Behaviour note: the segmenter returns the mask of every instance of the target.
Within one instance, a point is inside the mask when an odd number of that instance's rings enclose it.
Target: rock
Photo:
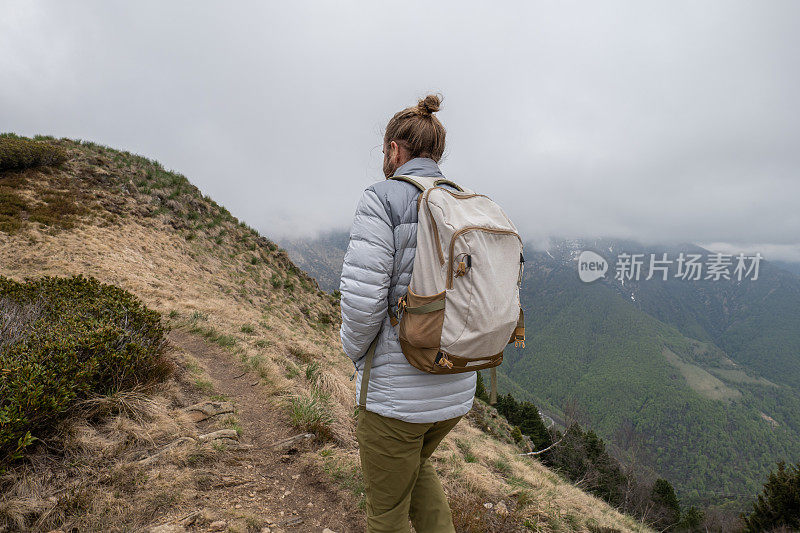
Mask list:
[[[218,415],[228,413],[234,413],[234,407],[232,402],[222,401],[215,401],[209,400],[195,404],[184,409],[187,413],[192,421],[199,422]]]
[[[212,531],[221,531],[227,528],[227,522],[223,520],[218,520],[213,522],[209,525],[209,529]]]
[[[272,533],[272,529],[269,527],[263,527],[262,529],[261,527],[260,533]]]
[[[493,508],[493,504],[489,502],[483,504],[486,509],[491,509]]]
[[[220,439],[229,439],[238,442],[238,435],[235,429],[222,429],[210,433],[199,436],[198,439],[199,442],[208,442]]]
[[[498,515],[503,516],[507,516],[509,512],[506,505],[503,501],[499,501],[494,507],[494,510]]]
[[[179,438],[163,447],[162,449],[152,455],[140,460],[138,463],[144,465],[148,465],[158,460],[160,456],[169,450],[177,447],[196,442],[193,438],[186,436]]]
[[[532,439],[527,435],[523,435],[523,446],[522,446],[525,452],[530,452],[535,451],[535,448]]]
[[[332,530],[328,528],[324,528],[322,532],[323,533],[337,533]]]
[[[163,524],[149,529],[149,533],[183,533],[186,531],[184,527],[180,525],[174,524]]]
[[[242,505],[238,503],[234,505],[234,508],[237,509],[241,509],[242,507]]]

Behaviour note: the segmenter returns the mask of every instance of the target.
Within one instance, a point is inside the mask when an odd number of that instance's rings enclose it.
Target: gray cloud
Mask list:
[[[727,242],[730,246],[800,250],[800,169],[799,35],[795,28],[800,5],[789,0],[766,2],[525,2],[502,4],[409,2],[399,5],[371,2],[308,3],[96,2],[5,2],[0,23],[0,130],[83,138],[150,156],[183,173],[206,192],[266,235],[287,237],[348,225],[360,191],[381,176],[380,132],[390,115],[431,90],[446,96],[440,117],[448,129],[448,150],[442,167],[447,176],[491,195],[503,205],[527,237],[603,235],[653,241]]]

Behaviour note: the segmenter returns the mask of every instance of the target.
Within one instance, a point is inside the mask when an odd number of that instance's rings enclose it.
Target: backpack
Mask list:
[[[519,298],[524,262],[521,239],[514,225],[500,207],[485,195],[475,193],[445,179],[413,176],[391,176],[394,180],[406,181],[421,190],[417,200],[417,246],[408,291],[395,305],[390,304],[389,315],[392,326],[398,327],[398,336],[403,353],[410,364],[423,372],[445,375],[491,368],[491,405],[496,402],[496,367],[502,363],[504,347],[511,343],[523,347],[525,338],[524,317]],[[366,410],[367,385],[377,340],[377,336],[367,350],[358,405]]]
[[[398,334],[402,351],[411,365],[427,373],[444,374],[464,372],[497,367],[502,361],[504,348],[511,342],[524,347],[524,317],[519,298],[524,262],[522,241],[514,225],[502,209],[488,197],[462,188],[448,180],[422,177],[395,176],[391,178],[414,184],[421,192],[417,201],[418,218],[416,251],[410,284],[406,295],[399,299],[392,322],[400,324]]]

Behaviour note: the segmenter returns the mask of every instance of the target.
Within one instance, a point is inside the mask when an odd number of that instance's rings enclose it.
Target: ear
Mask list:
[[[396,164],[399,160],[401,155],[400,152],[400,147],[395,141],[391,141],[389,147],[389,157],[392,162]]]

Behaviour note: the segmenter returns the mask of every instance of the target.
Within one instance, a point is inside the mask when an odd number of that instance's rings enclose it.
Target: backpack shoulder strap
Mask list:
[[[452,187],[458,191],[464,192],[464,189],[454,182],[442,178],[428,177],[414,176],[398,175],[387,178],[407,182],[417,187],[421,192],[425,192],[428,189],[442,185],[446,185]]]
[[[398,175],[387,178],[400,181],[404,181],[413,185],[422,193],[417,196],[417,210],[419,211],[423,197],[425,192],[441,185],[446,185],[454,188],[460,192],[472,192],[464,189],[455,183],[449,180],[441,178],[431,177]]]
[[[446,185],[450,186],[454,188],[458,191],[463,192],[465,191],[462,187],[457,184],[456,183],[446,179],[437,179],[434,183],[435,186]]]
[[[422,192],[424,192],[428,189],[436,186],[436,178],[429,177],[415,176],[398,175],[387,178],[390,179],[400,181],[404,181],[413,185]]]

